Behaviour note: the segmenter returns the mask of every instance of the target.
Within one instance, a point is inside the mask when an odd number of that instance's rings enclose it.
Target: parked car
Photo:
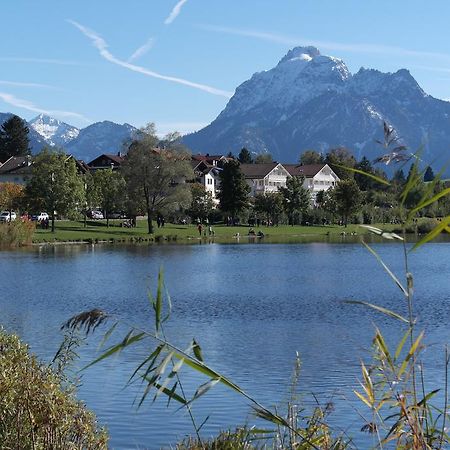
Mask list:
[[[123,219],[127,218],[127,214],[126,214],[122,212],[110,212],[112,213],[107,213],[107,218],[112,219]]]
[[[95,210],[90,210],[92,211],[88,211],[88,217],[90,217],[92,219],[104,219],[103,213],[101,211]]]
[[[6,222],[15,221],[17,217],[17,216],[16,212],[12,211],[11,210],[11,215],[9,211],[2,211],[0,214],[0,222]]]
[[[49,220],[49,216],[48,213],[44,212],[40,212],[39,214],[34,214],[31,216],[31,220],[34,221],[40,222],[44,220]]]

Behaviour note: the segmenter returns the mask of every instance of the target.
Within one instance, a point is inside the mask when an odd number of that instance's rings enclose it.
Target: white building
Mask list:
[[[260,194],[278,192],[280,187],[286,187],[286,180],[291,176],[284,166],[282,164],[275,162],[270,163],[256,164],[241,164],[240,168],[247,182],[251,189],[250,195],[253,196]]]

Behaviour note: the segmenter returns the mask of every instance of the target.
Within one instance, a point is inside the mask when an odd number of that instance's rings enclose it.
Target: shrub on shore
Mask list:
[[[47,365],[39,362],[35,356],[29,353],[28,346],[21,342],[17,336],[8,334],[0,327],[0,436],[1,448],[10,449],[69,449],[73,450],[90,449],[106,449],[108,439],[105,430],[98,427],[94,414],[87,410],[83,404],[75,399],[72,387],[64,385],[62,376]]]
[[[16,220],[16,221],[9,223],[0,224],[0,246],[7,247],[16,247],[28,245],[31,245],[33,236],[35,230],[35,226],[33,222],[27,221]]]

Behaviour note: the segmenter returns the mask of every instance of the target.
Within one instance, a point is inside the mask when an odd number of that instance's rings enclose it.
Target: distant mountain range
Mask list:
[[[276,160],[295,162],[303,150],[310,149],[325,152],[331,148],[343,146],[349,148],[359,158],[365,155],[371,159],[381,152],[374,140],[383,140],[383,121],[394,127],[401,142],[414,152],[423,144],[424,148],[423,160],[432,162],[435,167],[443,165],[450,157],[450,103],[433,97],[425,93],[407,70],[401,69],[394,73],[384,73],[377,70],[363,68],[353,75],[342,60],[334,57],[321,55],[316,47],[298,47],[289,51],[273,69],[253,74],[252,78],[240,85],[224,109],[212,123],[198,132],[184,136],[183,141],[193,152],[226,153],[230,151],[237,154],[243,146],[255,153],[270,152]]]
[[[109,121],[97,122],[83,129],[79,129],[56,119],[43,114],[41,114],[28,122],[30,145],[34,154],[38,153],[43,147],[47,146],[57,148],[62,148],[68,153],[72,154],[77,158],[89,162],[98,156],[103,153],[108,153],[113,154],[124,150],[125,143],[130,141],[137,131],[136,128],[128,124],[121,125]],[[13,115],[9,113],[0,113],[0,125]]]

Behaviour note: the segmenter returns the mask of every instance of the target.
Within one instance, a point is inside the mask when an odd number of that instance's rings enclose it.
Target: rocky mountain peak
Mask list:
[[[317,56],[321,54],[319,50],[315,47],[311,46],[306,46],[304,47],[300,46],[292,49],[288,51],[286,55],[281,59],[278,65],[288,62],[299,61],[310,61]]]

